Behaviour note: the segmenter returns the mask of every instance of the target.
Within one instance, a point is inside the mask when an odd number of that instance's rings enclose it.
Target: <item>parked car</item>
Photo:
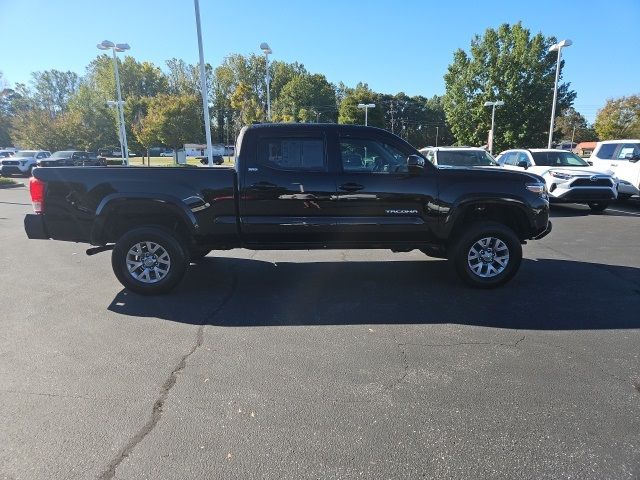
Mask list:
[[[596,168],[603,170],[612,170],[619,180],[619,199],[624,200],[640,193],[640,140],[614,140],[598,142],[589,159]]]
[[[167,150],[160,153],[160,157],[173,157],[175,156],[175,152],[171,150]]]
[[[487,151],[482,148],[474,147],[426,147],[419,150],[428,161],[437,166],[444,167],[473,167],[471,166],[483,167],[498,166],[498,164],[492,156]]]
[[[224,163],[224,159],[222,156],[218,155],[212,155],[213,163],[215,165],[221,165]],[[204,165],[208,165],[208,157],[206,156],[198,156],[195,158],[199,159],[201,164]]]
[[[244,127],[240,133],[236,168],[194,169],[157,168],[149,169],[118,167],[106,169],[59,168],[36,169],[29,187],[36,214],[25,217],[25,229],[29,238],[74,241],[96,245],[88,254],[112,250],[112,267],[117,278],[129,290],[143,294],[157,294],[169,291],[181,281],[191,261],[212,251],[236,248],[267,249],[387,248],[397,252],[418,249],[430,256],[448,258],[458,275],[471,286],[493,288],[510,280],[521,266],[523,242],[544,237],[551,229],[548,198],[544,181],[535,174],[497,169],[463,168],[436,168],[424,159],[410,144],[389,132],[371,127],[331,124],[266,124]]]
[[[36,166],[37,161],[48,157],[51,155],[49,151],[39,150],[22,150],[24,151],[19,151],[12,156],[1,160],[0,172],[4,176],[9,176],[13,174],[18,174],[26,176],[30,176],[34,167]]]
[[[90,152],[71,150],[67,151],[59,151],[55,152],[49,157],[44,159],[38,160],[37,165],[39,167],[58,167],[81,166],[106,166],[106,159],[97,155],[96,153]]]
[[[587,204],[592,211],[599,212],[604,211],[612,201],[616,199],[618,194],[618,179],[610,172],[605,172],[593,166],[572,152],[556,149],[513,149],[501,152],[497,159],[498,163],[508,169],[533,172],[544,178],[548,188],[550,201],[557,203],[576,203]]]

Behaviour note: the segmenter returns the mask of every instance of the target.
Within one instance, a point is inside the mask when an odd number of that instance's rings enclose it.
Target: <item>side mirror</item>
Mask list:
[[[522,160],[517,163],[517,166],[521,168],[528,169],[529,165],[527,161]]]
[[[593,161],[589,160],[587,160],[587,163],[591,166],[593,166]]]
[[[409,173],[414,174],[419,174],[424,170],[425,162],[424,158],[418,155],[412,154],[407,159],[407,165]]]

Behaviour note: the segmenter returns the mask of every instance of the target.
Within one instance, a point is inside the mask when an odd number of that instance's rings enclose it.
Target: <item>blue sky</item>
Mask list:
[[[444,93],[443,76],[456,48],[468,49],[473,34],[481,34],[486,28],[519,21],[532,31],[572,40],[575,44],[562,52],[566,63],[564,78],[579,93],[574,106],[591,121],[607,98],[640,93],[640,0],[583,1],[578,0],[522,2],[518,1],[462,0],[457,1],[301,0],[237,1],[201,0],[205,60],[215,66],[231,53],[259,53],[259,44],[266,40],[273,49],[273,59],[302,62],[312,73],[323,73],[333,83],[341,81],[352,87],[361,80],[378,92],[428,96]],[[198,62],[193,0],[0,0],[0,68],[10,85],[28,80],[30,72],[53,68],[83,73],[85,67],[98,53],[95,44],[104,39],[130,43],[135,58],[154,62],[163,68],[165,59],[177,57],[192,63]]]

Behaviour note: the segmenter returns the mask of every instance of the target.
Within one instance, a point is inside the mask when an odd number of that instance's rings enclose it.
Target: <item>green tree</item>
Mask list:
[[[78,148],[95,151],[101,148],[118,144],[117,123],[115,109],[110,109],[98,93],[84,82],[75,94],[69,101],[68,110],[64,115],[63,123],[69,132],[67,136],[73,148]]]
[[[239,118],[242,124],[246,125],[256,121],[260,121],[264,119],[264,112],[255,93],[248,84],[241,82],[236,88],[231,97],[231,107],[239,112]]]
[[[166,76],[157,66],[150,62],[139,62],[130,56],[125,56],[123,61],[120,57],[117,58],[122,96],[125,101],[130,97],[150,97],[169,92],[169,82]],[[84,81],[98,91],[104,100],[116,100],[116,86],[113,60],[111,56],[104,54],[96,57],[87,67]]]
[[[65,72],[53,69],[45,71],[32,73],[32,87],[30,95],[35,105],[49,112],[50,116],[53,117],[65,111],[68,103],[70,99],[78,89],[80,85],[80,78],[76,73],[69,71]]]
[[[204,139],[204,132],[200,99],[195,95],[168,95],[164,94],[154,97],[149,101],[147,113],[138,126],[134,129],[134,133],[142,145],[150,145],[154,143],[159,143],[176,149],[187,143],[202,143]]]
[[[518,23],[514,25],[503,24],[496,30],[488,28],[482,37],[476,35],[472,41],[469,55],[460,49],[455,52],[453,61],[444,77],[446,89],[444,104],[447,120],[458,142],[467,145],[481,145],[486,143],[491,123],[491,109],[483,106],[485,101],[501,100],[505,102],[504,106],[496,108],[496,131],[494,141],[494,151],[510,147],[533,147],[545,145],[548,136],[549,118],[553,94],[557,54],[548,52],[549,47],[557,40],[553,37],[545,37],[541,33],[531,36],[530,31]],[[558,106],[559,112],[570,107],[576,95],[569,87],[569,83],[560,83],[558,90]]]
[[[366,83],[359,82],[355,88],[345,88],[342,100],[340,103],[338,115],[338,123],[364,125],[365,121],[365,113],[363,109],[360,109],[356,106],[361,103],[374,103],[378,100],[379,95],[370,89]],[[368,110],[368,125],[384,128],[384,112],[380,105],[376,105],[376,107]]]
[[[640,138],[640,95],[633,95],[614,99],[609,99],[601,110],[598,111],[594,125],[595,130],[601,140],[628,138]]]
[[[318,121],[335,122],[337,114],[336,97],[334,87],[329,83],[324,75],[316,74],[300,74],[292,77],[290,81],[283,86],[273,105],[272,113],[274,121],[289,121],[314,122]]]
[[[574,142],[593,141],[597,140],[597,135],[594,129],[588,125],[587,121],[584,116],[583,116],[572,107],[571,107],[562,111],[561,115],[556,118],[554,124],[555,125],[554,130],[557,134],[556,136],[561,140],[570,140],[573,138]]]

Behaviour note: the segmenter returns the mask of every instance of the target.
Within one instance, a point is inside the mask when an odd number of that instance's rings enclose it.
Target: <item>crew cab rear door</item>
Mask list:
[[[364,134],[338,131],[333,153],[336,157],[338,166],[337,189],[337,199],[338,225],[336,239],[344,242],[384,243],[419,242],[432,240],[434,236],[433,228],[439,220],[437,204],[437,168],[426,161],[422,174],[410,174],[407,165],[407,156],[418,154],[415,150],[395,137],[369,131]]]
[[[320,129],[315,129],[257,128],[251,135],[251,139],[242,147],[243,177],[240,187],[240,227],[244,242],[248,244],[300,244],[323,243],[330,239],[335,226],[334,209],[336,188],[335,181],[335,171],[331,171],[328,155],[326,133]]]

